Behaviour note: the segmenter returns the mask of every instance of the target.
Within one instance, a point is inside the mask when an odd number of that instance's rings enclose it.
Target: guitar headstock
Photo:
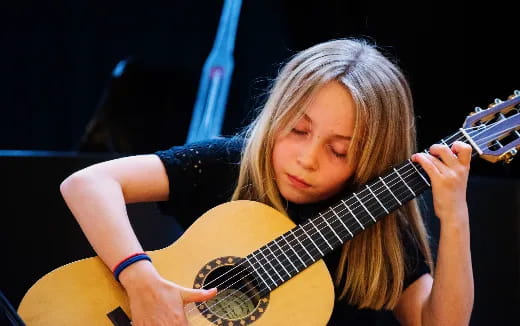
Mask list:
[[[461,130],[477,152],[482,158],[490,162],[504,161],[508,164],[518,152],[520,148],[520,91],[516,90],[513,95],[509,96],[507,100],[496,99],[494,103],[490,104],[487,109],[482,109],[478,107],[466,119]]]

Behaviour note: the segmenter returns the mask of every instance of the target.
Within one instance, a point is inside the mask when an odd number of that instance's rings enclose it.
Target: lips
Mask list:
[[[289,174],[287,175],[289,180],[292,185],[298,188],[307,188],[311,186],[311,185],[307,183],[303,180],[297,177],[296,177]]]

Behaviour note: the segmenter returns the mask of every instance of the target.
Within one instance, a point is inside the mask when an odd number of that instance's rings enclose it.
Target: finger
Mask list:
[[[435,144],[430,147],[430,154],[438,158],[440,158],[445,165],[451,166],[454,164],[456,164],[458,159],[456,155],[447,145]]]
[[[471,160],[472,148],[470,145],[460,141],[455,141],[451,148],[451,149],[453,153],[457,156],[459,160],[462,164],[467,165],[469,164]]]
[[[186,288],[181,291],[183,300],[185,304],[191,302],[200,302],[208,300],[215,296],[217,293],[217,289],[215,288],[204,290],[192,289]]]
[[[429,154],[423,153],[419,153],[412,155],[412,161],[415,162],[419,163],[424,170],[425,170],[431,180],[434,175],[441,174],[441,172],[438,167],[439,166],[443,164],[440,162],[436,163],[434,162],[439,160]]]
[[[422,153],[427,160],[428,160],[436,167],[439,174],[445,174],[448,168],[447,164],[443,161],[438,156],[432,155],[429,153]],[[454,154],[450,154],[453,155],[454,157]]]

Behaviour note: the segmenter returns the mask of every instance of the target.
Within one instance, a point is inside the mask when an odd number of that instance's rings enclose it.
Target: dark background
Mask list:
[[[0,240],[7,253],[1,265],[5,275],[0,288],[16,306],[30,285],[45,273],[72,260],[90,256],[92,252],[63,203],[58,191],[59,182],[73,171],[94,162],[121,155],[153,151],[184,142],[203,64],[213,44],[223,1],[62,1],[10,1],[0,4],[0,152],[0,173],[4,190]],[[341,37],[365,37],[374,41],[397,60],[409,79],[415,99],[419,146],[424,148],[457,130],[475,106],[485,107],[496,98],[504,99],[520,87],[518,79],[520,68],[517,58],[518,5],[506,5],[496,1],[480,5],[450,2],[418,1],[413,4],[393,1],[265,1],[243,1],[234,50],[235,67],[229,95],[223,134],[232,134],[250,120],[252,110],[261,104],[265,89],[288,56],[318,42]],[[491,164],[477,159],[472,164],[472,178],[469,198],[472,214],[472,246],[476,287],[475,308],[471,325],[519,323],[513,313],[519,302],[519,262],[520,172],[518,159],[509,165]],[[113,128],[132,126],[125,150],[118,152],[81,150],[81,140],[96,112],[106,107],[107,97],[120,104]],[[159,248],[178,234],[156,226],[166,223],[177,231],[175,222],[157,217],[137,224],[147,248]],[[133,63],[128,81],[114,80],[112,70],[124,58]],[[154,207],[130,207],[131,215],[155,215]],[[16,153],[4,150],[25,150]]]
[[[140,111],[142,117],[174,111],[185,119],[191,114],[202,66],[213,44],[223,1],[150,1],[145,4],[139,1],[21,1],[3,2],[0,12],[1,30],[0,73],[0,149],[74,150],[111,82],[110,74],[120,60],[130,58],[145,65],[150,70],[167,72],[171,86],[167,91],[171,99],[167,106],[159,108],[151,105],[127,109]],[[333,38],[353,36],[369,38],[385,49],[390,56],[396,58],[410,80],[416,103],[420,145],[425,147],[458,129],[467,114],[476,106],[485,107],[496,98],[504,99],[519,87],[517,79],[520,68],[516,59],[516,13],[519,6],[500,4],[496,1],[478,6],[454,2],[423,1],[408,5],[398,1],[319,1],[243,1],[236,39],[235,66],[223,133],[234,132],[247,121],[249,111],[261,103],[263,92],[283,61],[290,55],[315,43]],[[177,128],[188,129],[186,125],[174,120],[163,123],[172,131]],[[185,142],[185,135],[166,140],[169,144]],[[148,150],[158,149],[153,138]],[[167,95],[154,93],[154,97]]]

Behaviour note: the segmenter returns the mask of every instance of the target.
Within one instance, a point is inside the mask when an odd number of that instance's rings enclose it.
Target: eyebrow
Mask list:
[[[336,138],[344,140],[348,140],[348,141],[352,140],[352,138],[351,136],[347,136],[336,134],[331,137]],[[312,121],[310,117],[305,113],[303,114],[303,118],[307,121],[312,124]]]

